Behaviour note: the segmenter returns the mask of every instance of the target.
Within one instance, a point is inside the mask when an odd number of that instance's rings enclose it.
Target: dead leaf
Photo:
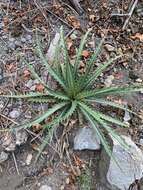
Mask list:
[[[90,18],[91,22],[95,22],[96,16],[94,15],[89,15],[89,20]]]
[[[42,125],[40,124],[36,124],[32,126],[33,131],[36,132],[41,130],[42,129]]]
[[[28,78],[30,77],[31,73],[29,70],[25,69],[23,73],[23,77],[27,79]]]
[[[137,33],[133,36],[130,37],[133,39],[138,39],[143,42],[143,34]]]
[[[83,50],[82,55],[82,56],[86,58],[89,57],[90,54],[88,50]]]
[[[43,85],[44,84],[37,84],[35,89],[37,90],[35,91],[42,92],[43,92],[45,88]]]
[[[80,23],[78,19],[77,21],[77,18],[75,16],[69,15],[68,14],[67,19],[69,23],[70,24],[74,27],[78,29],[79,27],[80,29]]]

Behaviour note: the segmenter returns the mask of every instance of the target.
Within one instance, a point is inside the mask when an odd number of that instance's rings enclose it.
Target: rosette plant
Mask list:
[[[93,105],[93,103],[100,104],[104,106],[110,106],[119,109],[123,110],[127,110],[126,106],[111,101],[106,98],[108,96],[115,96],[130,93],[142,91],[142,87],[134,86],[118,86],[97,88],[93,86],[96,83],[97,79],[103,72],[109,66],[118,59],[122,57],[121,55],[115,56],[108,59],[105,63],[101,63],[96,69],[95,67],[95,63],[101,51],[101,48],[104,40],[101,40],[96,50],[89,59],[86,64],[85,71],[82,75],[79,71],[79,67],[83,50],[88,37],[89,31],[84,35],[82,39],[79,47],[77,51],[74,65],[71,64],[66,43],[63,32],[63,29],[61,28],[59,45],[56,49],[56,53],[54,59],[54,63],[51,65],[43,54],[40,42],[37,35],[36,39],[37,43],[37,49],[41,62],[53,79],[58,85],[57,91],[52,89],[39,76],[35,71],[34,66],[29,63],[25,61],[31,72],[35,78],[39,80],[39,83],[44,84],[45,90],[43,93],[33,92],[27,94],[23,94],[3,95],[4,97],[13,98],[23,98],[33,102],[48,103],[49,107],[44,113],[35,119],[24,124],[15,127],[18,128],[28,128],[34,125],[42,122],[49,117],[53,119],[47,124],[43,126],[46,129],[51,130],[58,126],[61,123],[69,119],[73,115],[78,116],[77,112],[78,113],[82,114],[84,119],[89,122],[95,131],[99,138],[108,155],[112,157],[112,152],[105,134],[108,134],[109,137],[115,139],[124,145],[122,138],[118,135],[112,125],[123,127],[128,127],[128,125],[122,121],[114,117],[109,116],[97,109]],[[64,59],[60,59],[62,53]],[[42,146],[47,142],[46,138]],[[127,111],[132,112],[131,109]]]

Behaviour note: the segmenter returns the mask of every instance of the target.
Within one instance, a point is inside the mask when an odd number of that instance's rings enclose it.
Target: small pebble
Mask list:
[[[13,38],[9,38],[10,43],[11,42],[14,42],[16,40]]]
[[[7,153],[3,151],[0,153],[0,163],[1,163],[7,160],[8,158],[8,153]]]
[[[139,144],[143,146],[143,139],[140,139]]]
[[[137,77],[136,82],[141,83],[143,82],[143,80],[140,78],[138,78]]]
[[[28,39],[28,41],[32,39],[32,36],[29,34],[28,33],[25,37],[27,41]]]
[[[105,47],[107,50],[108,51],[110,52],[116,50],[114,49],[116,48],[109,44],[106,44]]]
[[[20,115],[20,111],[16,110],[18,109],[13,109],[9,114],[9,116],[13,119],[18,118]]]
[[[16,135],[15,133],[16,137],[16,145],[20,145],[19,146],[27,142],[28,136],[28,134],[26,130],[22,129],[18,129],[17,131],[16,129]]]
[[[123,118],[125,122],[127,122],[131,120],[131,118],[129,113],[126,109],[125,111],[124,118]]]
[[[16,46],[15,43],[11,42],[8,44],[8,48],[11,50],[15,50]]]
[[[26,165],[30,165],[32,160],[33,155],[32,154],[28,154],[27,158],[26,159],[26,163],[25,161]]]
[[[104,82],[104,83],[106,87],[110,87],[111,86],[114,79],[114,76],[112,75],[111,75],[107,76],[107,77]]]
[[[22,37],[21,40],[21,42],[25,43],[26,42],[26,38]]]
[[[51,190],[53,189],[49,186],[47,185],[43,185],[38,189],[41,190]]]

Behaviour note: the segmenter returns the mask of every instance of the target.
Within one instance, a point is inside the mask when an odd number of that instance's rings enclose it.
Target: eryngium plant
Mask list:
[[[77,52],[74,65],[71,65],[69,56],[63,33],[63,29],[61,29],[61,36],[59,45],[58,45],[53,65],[49,65],[48,61],[42,52],[40,42],[37,34],[37,50],[42,64],[46,67],[48,72],[58,84],[58,89],[56,90],[51,89],[38,75],[35,71],[34,67],[30,64],[26,62],[30,70],[35,78],[39,80],[45,87],[45,93],[33,93],[18,95],[6,95],[3,97],[18,98],[23,98],[35,102],[43,103],[47,103],[52,106],[40,116],[32,121],[28,123],[22,125],[16,126],[22,128],[28,128],[36,124],[38,124],[49,118],[53,118],[52,121],[45,125],[44,126],[46,129],[51,130],[58,126],[61,123],[69,119],[75,113],[81,113],[87,122],[88,121],[96,132],[102,144],[109,156],[112,156],[112,152],[105,134],[104,131],[111,138],[113,138],[120,142],[123,146],[124,143],[120,136],[116,133],[111,124],[114,124],[121,127],[128,127],[127,124],[114,117],[109,116],[97,110],[93,107],[93,103],[105,105],[117,108],[124,110],[128,110],[124,106],[111,101],[107,100],[106,96],[121,95],[129,93],[136,92],[142,90],[142,87],[131,86],[127,86],[123,87],[119,86],[104,88],[95,88],[93,87],[97,79],[107,67],[121,57],[121,55],[113,57],[109,59],[105,63],[101,63],[95,70],[94,68],[94,64],[98,57],[100,53],[103,40],[101,42],[98,46],[95,53],[91,57],[87,62],[85,68],[85,74],[79,74],[79,66],[83,49],[89,32],[87,32],[81,41],[80,46]],[[63,55],[63,60],[61,61],[60,57],[61,51]],[[47,141],[45,139],[44,145]],[[127,111],[131,112],[130,110]]]

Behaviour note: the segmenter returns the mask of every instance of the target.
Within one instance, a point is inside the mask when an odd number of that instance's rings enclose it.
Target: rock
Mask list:
[[[111,75],[107,76],[107,77],[104,82],[104,83],[106,87],[110,87],[111,86],[114,79],[114,76],[112,75]]]
[[[143,82],[141,78],[137,78],[136,81],[136,82],[141,83]]]
[[[129,189],[130,185],[134,183],[136,179],[138,180],[142,178],[143,176],[143,154],[142,152],[131,139],[131,138],[124,135],[120,136],[124,139],[125,143],[129,146],[129,150],[125,150],[118,142],[114,140],[113,143],[113,151],[112,149],[113,157],[118,161],[119,165],[119,167],[114,160],[108,157],[106,153],[102,151],[101,155],[101,159],[99,164],[100,178],[99,180],[101,184],[105,186],[106,188],[104,189],[113,190],[122,190]]]
[[[49,186],[47,185],[43,185],[38,189],[41,190],[51,190],[53,189]]]
[[[75,136],[74,141],[74,150],[86,150],[84,149],[93,150],[99,150],[100,148],[100,141],[95,132],[92,128],[88,127],[83,127],[85,128],[82,128],[79,130],[77,135]]]
[[[20,47],[21,49],[22,45],[21,41],[17,40],[16,39],[15,44],[16,48]]]
[[[27,166],[31,164],[32,159],[33,155],[32,154],[28,154],[28,155],[25,162]]]
[[[22,129],[17,129],[15,134],[16,138],[16,145],[20,145],[19,146],[25,143],[26,141],[27,143],[28,135],[28,134],[26,130]]]
[[[127,122],[131,120],[131,118],[129,113],[126,109],[125,111],[124,118],[123,118],[125,122]]]
[[[139,143],[142,147],[143,145],[143,141],[142,137],[139,141]]]
[[[15,50],[16,46],[14,43],[15,42],[11,42],[8,44],[8,48],[11,50]]]
[[[56,51],[56,49],[60,39],[60,34],[58,33],[56,33],[54,38],[50,44],[47,54],[47,59],[48,57],[49,62],[53,62]]]
[[[26,87],[30,89],[34,84],[34,82],[31,78],[25,85]]]
[[[20,111],[16,109],[13,109],[9,114],[9,116],[13,119],[15,119],[19,117],[20,115]]]
[[[27,41],[32,40],[32,36],[29,34],[28,33],[25,37],[25,38]]]
[[[110,52],[115,50],[115,46],[114,48],[113,46],[109,44],[105,44],[105,48],[108,49],[106,50]]]
[[[24,43],[26,42],[26,38],[22,37],[21,38],[21,42]]]
[[[8,153],[7,153],[3,151],[0,153],[0,163],[1,163],[7,160],[8,158]]]
[[[4,139],[2,139],[2,146],[4,149],[5,150],[9,152],[15,151],[16,146],[13,133],[9,132],[7,132],[4,137]]]

